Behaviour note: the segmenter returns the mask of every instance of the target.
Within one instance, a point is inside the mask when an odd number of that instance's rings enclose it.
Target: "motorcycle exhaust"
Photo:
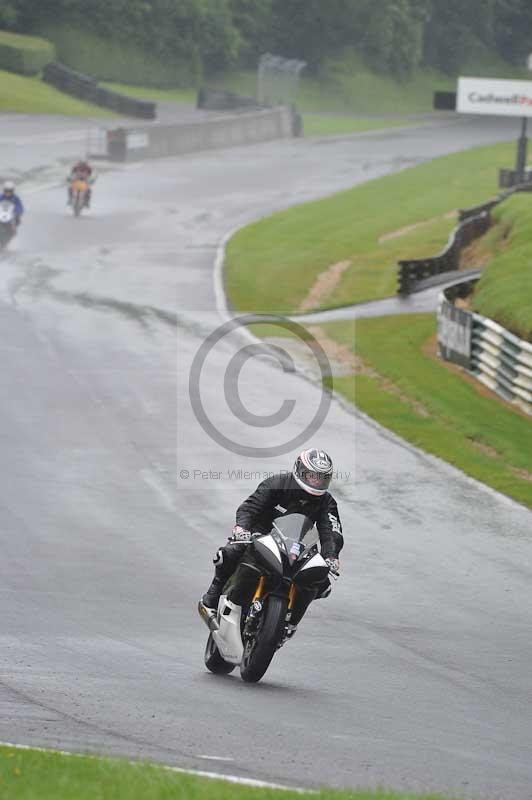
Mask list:
[[[211,632],[219,631],[219,626],[216,617],[216,612],[212,609],[208,608],[200,601],[198,604],[198,611],[201,617]]]

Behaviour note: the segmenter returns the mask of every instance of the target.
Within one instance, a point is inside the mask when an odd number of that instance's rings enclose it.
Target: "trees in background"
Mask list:
[[[255,65],[260,54],[266,50],[307,61],[311,70],[318,72],[328,58],[340,55],[347,49],[356,50],[373,68],[400,78],[405,77],[422,64],[456,74],[475,54],[494,53],[510,62],[521,63],[532,46],[532,3],[528,0],[372,0],[89,0],[0,0],[0,26],[28,33],[54,30],[58,26],[68,26],[125,47],[131,46],[171,64],[190,63],[211,73],[240,64]]]

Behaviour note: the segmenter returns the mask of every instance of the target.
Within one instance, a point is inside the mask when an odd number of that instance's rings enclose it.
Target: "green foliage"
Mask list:
[[[420,64],[423,53],[423,17],[409,0],[381,0],[380,4],[373,4],[368,24],[365,50],[369,61],[373,67],[379,71],[404,77],[413,72]]]
[[[349,52],[359,54],[375,69],[398,80],[407,79],[420,64],[455,75],[473,59],[484,55],[522,65],[532,40],[532,4],[527,0],[397,0],[255,0],[80,0],[0,0],[0,25],[24,32],[38,32],[65,28],[86,34],[89,41],[105,42],[108,78],[123,79],[131,61],[131,52],[136,51],[150,62],[150,82],[164,85],[156,76],[163,73],[166,65],[170,75],[181,74],[181,83],[198,81],[202,70],[211,75],[236,66],[255,66],[260,55],[266,51],[307,61],[310,73],[323,74],[329,61]],[[115,47],[120,51],[116,58],[123,66],[109,70]],[[79,67],[77,53],[69,49],[70,66]],[[79,61],[87,61],[86,55],[81,55]]]
[[[446,0],[445,3],[434,2],[431,16],[427,27],[425,41],[425,60],[448,73],[456,72],[468,59],[471,54],[482,50],[483,45],[488,46],[491,42],[491,33],[493,26],[494,0],[468,0],[467,5],[460,0]]]
[[[45,65],[54,60],[55,52],[53,45],[49,42],[41,38],[26,36],[0,31],[0,68],[13,72],[25,75],[33,75],[39,73]]]
[[[193,85],[198,79],[201,71],[199,55],[193,51],[187,56],[176,52],[172,57],[163,61],[153,50],[147,51],[130,43],[117,41],[110,48],[108,39],[91,31],[85,31],[72,27],[61,25],[45,29],[45,33],[56,44],[59,60],[77,71],[94,76],[100,80],[104,80],[164,88]]]
[[[273,24],[272,39],[275,46],[275,50],[289,57],[296,57],[307,61],[311,70],[317,71],[328,54],[335,53],[341,48],[360,39],[363,31],[368,0],[329,0],[326,4],[319,0],[273,0]]]
[[[131,81],[143,84],[163,85],[176,85],[175,74],[181,75],[181,84],[198,82],[203,67],[208,70],[220,70],[233,65],[238,58],[241,44],[240,34],[233,24],[230,0],[119,0],[92,0],[88,9],[86,0],[43,0],[35,10],[33,0],[19,0],[21,7],[20,23],[47,32],[57,44],[60,55],[69,66],[79,69],[91,61],[100,62],[99,58],[91,58],[94,42],[98,43],[97,50],[103,57],[100,70],[92,74],[114,80],[128,80],[127,74],[129,69],[133,70]],[[147,64],[148,80],[143,81],[140,66],[143,62]],[[165,81],[162,77],[166,72],[170,78]],[[87,43],[82,42],[83,35],[87,37]],[[79,52],[73,42],[80,45]],[[133,55],[137,50],[138,58]]]
[[[0,0],[0,28],[11,28],[17,23],[17,10],[16,5],[8,0]]]
[[[499,0],[496,4],[496,14],[494,24],[494,33],[493,38],[495,47],[501,56],[512,63],[524,63],[526,57],[532,49],[532,6],[528,0]]]
[[[233,17],[233,23],[239,32],[241,39],[240,59],[244,64],[255,67],[257,60],[257,55],[275,48],[272,39],[271,33],[273,17],[272,0],[232,0],[231,5]]]

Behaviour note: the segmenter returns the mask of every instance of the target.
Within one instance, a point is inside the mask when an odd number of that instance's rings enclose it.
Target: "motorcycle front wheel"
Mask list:
[[[263,676],[268,668],[277,649],[278,644],[283,634],[286,622],[287,600],[276,596],[270,596],[267,601],[257,633],[245,643],[243,658],[240,667],[241,677],[246,682],[258,682]]]
[[[213,674],[230,674],[236,666],[225,661],[222,657],[211,633],[207,641],[204,659],[205,665]]]

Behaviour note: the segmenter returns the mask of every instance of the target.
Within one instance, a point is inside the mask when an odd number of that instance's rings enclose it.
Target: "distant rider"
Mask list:
[[[11,181],[6,181],[3,186],[3,192],[0,196],[0,202],[5,201],[11,202],[14,206],[15,210],[15,224],[18,228],[20,224],[22,215],[24,214],[24,208],[21,200],[15,190],[15,184]]]
[[[93,181],[93,170],[89,163],[85,160],[80,160],[74,164],[67,180],[69,185],[68,190],[68,205],[72,205],[72,183],[76,180],[82,180],[87,182],[89,186],[87,192],[85,205],[89,209],[91,200],[92,192],[90,186]]]
[[[215,574],[211,585],[202,598],[203,605],[210,610],[216,610],[225,584],[236,568],[240,560],[245,553],[254,533],[268,534],[273,526],[273,520],[292,513],[304,514],[315,523],[319,534],[321,554],[328,564],[330,573],[337,576],[339,572],[339,555],[344,543],[341,524],[336,501],[327,490],[333,475],[333,464],[329,454],[317,449],[307,449],[300,454],[296,460],[292,471],[276,475],[261,482],[255,491],[241,504],[236,513],[236,523],[226,545],[218,550],[214,558]],[[300,590],[292,612],[290,629],[292,634],[313,599],[325,597],[331,592],[329,580],[318,589]]]

